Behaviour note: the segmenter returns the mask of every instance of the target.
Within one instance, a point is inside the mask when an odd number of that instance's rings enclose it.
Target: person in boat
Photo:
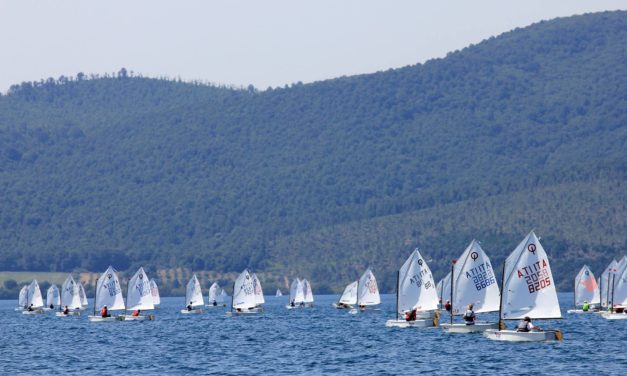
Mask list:
[[[242,309],[240,308],[236,308],[236,312],[242,312]]]
[[[451,312],[451,308],[452,308],[451,304],[449,300],[447,300],[445,306],[444,306],[446,311]]]
[[[188,311],[192,311],[193,310],[192,303],[191,301],[190,301],[186,308]]]
[[[524,319],[519,322],[517,328],[516,332],[528,332],[537,331],[541,331],[543,330],[539,327],[534,326],[532,322],[531,321],[530,317],[526,316]]]
[[[304,302],[300,302],[300,306],[301,308],[305,306],[305,303]]]
[[[214,307],[217,306],[217,301],[215,300],[213,300],[213,303],[212,303]]]
[[[63,314],[66,315],[70,314],[69,313],[69,307],[66,305],[63,310]]]
[[[30,312],[34,311],[33,304],[30,304],[30,306],[28,306],[27,311]]]
[[[463,317],[464,321],[465,321],[466,325],[474,325],[475,323],[475,317],[476,317],[473,309],[474,307],[474,305],[469,303],[468,308]]]
[[[101,317],[104,318],[110,317],[110,315],[107,307],[105,304],[101,310]]]
[[[139,309],[135,310],[132,314],[132,316],[136,317],[140,316],[140,310]]]
[[[295,302],[293,299],[290,303],[291,308],[292,307],[295,307]]]
[[[583,307],[582,305],[582,310],[585,312],[589,311],[590,307],[589,302],[588,304],[587,300],[584,300]]]
[[[49,307],[51,310],[54,309],[54,305],[52,302],[49,306]]]
[[[364,310],[366,310],[366,306],[364,305],[359,305],[359,309],[363,311]]]
[[[415,309],[410,310],[412,311],[405,311],[405,320],[409,322],[410,321],[415,321],[417,317],[417,310]]]

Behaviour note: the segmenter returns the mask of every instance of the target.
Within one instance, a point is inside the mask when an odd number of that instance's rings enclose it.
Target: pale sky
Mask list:
[[[606,10],[627,9],[627,0],[564,0],[560,1],[540,0],[511,1],[495,0],[417,1],[373,0],[236,0],[220,1],[198,0],[114,0],[102,1],[68,0],[0,0],[0,92],[5,92],[11,84],[67,75],[116,72],[122,67],[149,76],[179,77],[240,86],[252,84],[261,89],[302,81],[306,83],[340,76],[374,72],[423,62],[518,27],[553,18]]]

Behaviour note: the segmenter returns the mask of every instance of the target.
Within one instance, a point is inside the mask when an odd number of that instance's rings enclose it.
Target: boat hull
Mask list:
[[[627,319],[627,314],[625,313],[618,313],[604,312],[600,314],[602,315],[602,317],[609,320],[618,320]]]
[[[179,311],[181,312],[179,313],[184,314],[199,314],[204,312],[204,310],[202,309],[193,309],[191,310],[183,309]]]
[[[64,312],[56,312],[55,315],[57,317],[62,317],[75,316],[79,316],[82,314],[78,311],[71,311],[67,314],[62,313]]]
[[[571,309],[566,312],[569,314],[584,314],[595,313],[599,311],[587,310],[589,311],[584,311],[580,309]]]
[[[434,319],[418,319],[413,321],[399,320],[387,320],[385,325],[386,327],[405,328],[419,328],[434,327]]]
[[[483,332],[489,329],[498,329],[498,323],[475,323],[474,325],[458,324],[440,324],[440,326],[445,332],[450,333],[476,333]]]
[[[106,317],[89,315],[88,317],[88,321],[93,322],[113,322],[118,321],[118,318],[116,316],[112,316]]]
[[[27,315],[35,315],[42,314],[45,312],[42,310],[35,310],[31,311],[22,311],[22,314]]]
[[[118,316],[118,319],[122,321],[151,321],[155,319],[154,315],[142,315],[138,316],[126,315],[121,315],[123,316]]]
[[[483,334],[486,338],[497,341],[518,342],[538,342],[555,341],[559,340],[558,337],[557,331],[552,330],[544,331],[518,332],[513,330],[502,330],[489,329],[483,332]]]

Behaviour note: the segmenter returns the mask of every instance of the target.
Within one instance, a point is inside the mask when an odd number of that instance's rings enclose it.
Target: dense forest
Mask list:
[[[626,61],[627,13],[617,11],[556,19],[506,33],[426,63],[375,73],[262,90],[147,78],[125,69],[104,75],[84,74],[13,85],[0,101],[0,271],[102,271],[110,264],[121,270],[132,270],[143,264],[153,271],[178,267],[196,271],[234,272],[249,267],[280,279],[297,275],[309,278],[318,291],[338,291],[370,265],[384,291],[393,291],[395,272],[413,247],[419,247],[439,279],[471,240],[476,237],[497,266],[532,228],[540,237],[552,260],[555,276],[561,290],[572,290],[573,277],[585,262],[597,272],[613,258],[622,256],[627,246],[627,66]]]

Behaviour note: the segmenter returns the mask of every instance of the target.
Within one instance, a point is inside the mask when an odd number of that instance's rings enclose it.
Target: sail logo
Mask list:
[[[143,283],[138,283],[135,287],[141,297],[148,295],[150,292],[150,287],[148,283],[146,282],[141,282]]]
[[[496,283],[496,279],[492,268],[489,262],[485,262],[471,269],[467,270],[465,275],[467,279],[472,279],[473,282],[477,291],[484,289],[491,285]]]
[[[118,284],[116,280],[114,280],[109,282],[108,282],[104,285],[107,289],[109,293],[110,296],[114,296],[121,292],[121,291]]]
[[[423,277],[429,274],[429,270],[421,270],[420,273],[413,275],[410,279],[410,284],[415,284],[419,289],[423,284]],[[424,287],[426,290],[432,287],[434,287],[433,286],[430,280],[427,280],[424,284]]]
[[[524,278],[527,284],[529,293],[534,293],[538,291],[551,285],[551,280],[550,275],[548,271],[548,264],[546,260],[542,259],[530,265],[521,268],[517,270],[517,274],[519,279]]]
[[[249,281],[248,281],[242,285],[241,289],[244,291],[245,295],[250,295],[254,293],[254,288],[251,282]]]
[[[372,294],[376,293],[378,289],[377,286],[376,281],[375,281],[371,278],[369,278],[367,282],[365,284],[369,292]]]

